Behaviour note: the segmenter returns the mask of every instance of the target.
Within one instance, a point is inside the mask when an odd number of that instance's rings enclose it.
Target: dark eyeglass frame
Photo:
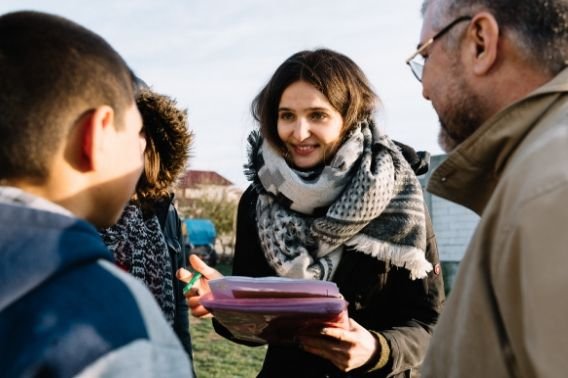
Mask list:
[[[415,77],[422,83],[422,77],[424,65],[424,62],[420,62],[415,59],[437,40],[450,30],[456,25],[464,21],[470,21],[474,18],[471,16],[460,16],[451,22],[435,34],[431,38],[421,45],[419,45],[417,49],[406,61]]]

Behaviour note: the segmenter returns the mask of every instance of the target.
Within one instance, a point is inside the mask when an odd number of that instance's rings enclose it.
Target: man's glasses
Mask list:
[[[422,52],[423,52],[438,39],[448,32],[452,27],[461,22],[470,20],[473,18],[470,16],[461,16],[453,21],[443,28],[422,45],[419,45],[417,50],[406,60],[406,64],[410,66],[412,72],[417,79],[421,82],[422,78],[425,61],[424,57],[422,56]]]

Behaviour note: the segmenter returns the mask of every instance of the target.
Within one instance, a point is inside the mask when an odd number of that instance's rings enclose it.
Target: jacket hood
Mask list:
[[[2,261],[0,265],[0,312],[7,307],[36,288],[49,279],[75,266],[90,263],[101,258],[112,262],[112,255],[105,247],[94,227],[84,221],[71,217],[16,205],[0,204],[0,254]]]
[[[175,100],[167,96],[157,93],[150,89],[144,89],[137,95],[136,102],[142,117],[147,138],[154,144],[156,151],[160,158],[159,177],[160,184],[168,187],[174,184],[178,177],[184,172],[189,155],[190,148],[193,138],[193,133],[188,129],[187,114],[186,110],[180,109]]]

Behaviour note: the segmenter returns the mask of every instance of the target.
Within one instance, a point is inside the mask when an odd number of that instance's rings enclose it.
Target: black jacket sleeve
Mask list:
[[[176,278],[175,273],[181,267],[187,268],[188,257],[182,233],[181,220],[173,204],[169,203],[162,228],[167,245],[173,272],[173,282],[175,301],[174,331],[178,337],[188,355],[192,358],[192,352],[191,339],[189,327],[189,309],[183,293],[183,288],[184,284]]]

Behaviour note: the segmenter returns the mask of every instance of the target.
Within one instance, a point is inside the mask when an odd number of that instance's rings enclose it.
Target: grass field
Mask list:
[[[242,346],[232,342],[216,334],[211,323],[211,319],[198,319],[191,317],[190,322],[195,370],[198,378],[248,378],[255,377],[260,370],[266,349],[266,347],[252,347]],[[226,275],[230,273],[230,266],[220,264],[216,268]]]
[[[212,327],[210,319],[201,319],[191,318],[191,332],[193,348],[194,365],[196,372],[198,378],[248,378],[255,377],[261,367],[265,352],[265,347],[252,347],[242,346],[232,342],[216,334]]]

